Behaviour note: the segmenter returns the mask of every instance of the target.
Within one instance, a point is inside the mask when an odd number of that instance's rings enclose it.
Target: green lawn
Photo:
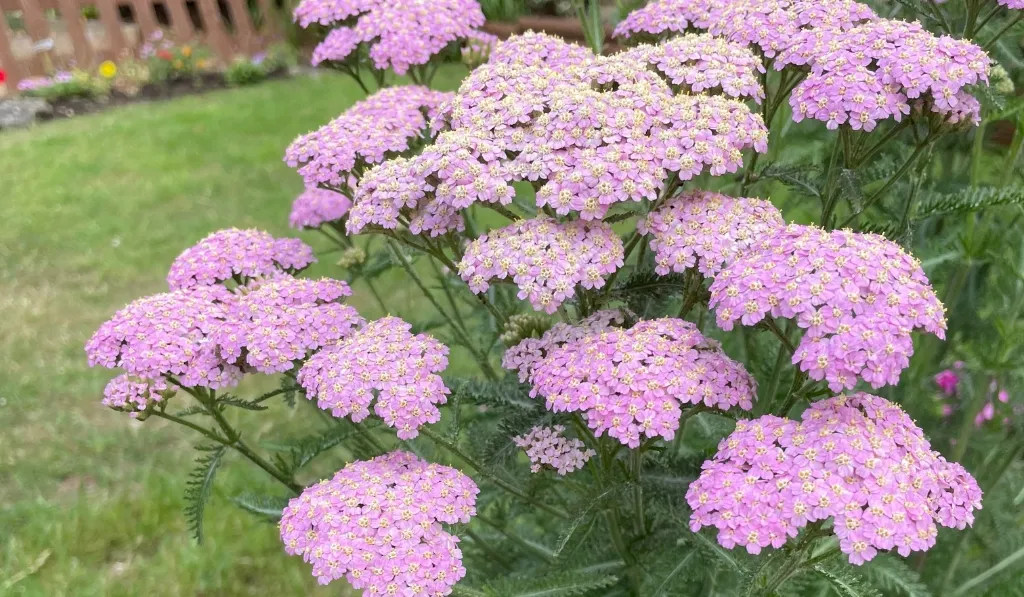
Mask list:
[[[83,344],[92,332],[117,309],[138,296],[165,290],[166,269],[178,252],[214,230],[231,226],[264,228],[275,234],[289,234],[287,219],[291,200],[301,189],[301,179],[280,160],[285,146],[297,135],[323,124],[362,95],[341,76],[301,78],[163,103],[140,105],[0,136],[0,594],[41,596],[194,595],[338,595],[339,588],[318,588],[305,563],[283,554],[274,526],[261,523],[230,505],[228,497],[266,481],[262,473],[233,456],[224,468],[206,517],[206,542],[199,547],[189,538],[181,512],[184,477],[194,456],[192,435],[156,420],[139,423],[99,405],[102,389],[112,372],[86,368]],[[281,408],[274,418],[282,424],[246,429],[251,441],[298,425],[306,411]],[[413,292],[398,284],[389,293],[408,308]],[[353,301],[366,315],[377,316],[369,302]],[[301,234],[318,249],[325,248],[317,235]],[[330,262],[317,265],[320,272],[331,273]]]

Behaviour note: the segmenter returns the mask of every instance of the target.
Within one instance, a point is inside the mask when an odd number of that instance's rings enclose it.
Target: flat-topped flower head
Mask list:
[[[150,380],[134,377],[127,374],[123,374],[110,380],[104,390],[104,397],[101,404],[118,411],[127,412],[133,417],[137,417],[153,406],[160,404],[165,398],[164,394],[168,391],[167,382],[163,379]]]
[[[335,191],[313,187],[308,187],[293,201],[289,222],[292,228],[317,228],[326,223],[340,223],[350,209],[352,204],[350,199],[344,195]]]
[[[634,56],[653,65],[672,85],[689,93],[705,93],[717,91],[733,98],[750,98],[760,102],[765,96],[758,75],[766,71],[760,60],[749,48],[706,34],[689,34],[676,37],[655,46],[643,45],[626,51],[625,55]]]
[[[386,317],[372,322],[350,336],[317,352],[300,370],[297,378],[311,399],[316,399],[318,406],[336,417],[349,417],[357,423],[368,416],[371,403],[375,398],[374,411],[388,425],[396,429],[399,438],[410,439],[417,436],[419,427],[440,420],[438,405],[446,402],[449,391],[438,374],[447,367],[448,347],[426,334],[412,335],[410,325],[397,317]]]
[[[621,310],[601,310],[575,324],[557,322],[539,337],[522,337],[504,353],[502,365],[506,369],[516,371],[520,381],[525,383],[531,379],[535,367],[552,351],[564,344],[580,339],[594,332],[599,333],[612,327],[625,325],[626,317]]]
[[[358,45],[365,44],[374,67],[381,70],[390,69],[399,74],[404,74],[412,67],[426,64],[449,45],[471,36],[484,22],[484,16],[479,4],[474,0],[406,0],[400,3],[389,0],[303,0],[294,10],[294,18],[303,28],[315,23],[338,26],[314,52],[314,65],[324,60],[342,61],[350,57]]]
[[[531,472],[538,473],[545,467],[555,470],[561,476],[582,468],[590,458],[596,455],[594,450],[586,448],[584,443],[580,439],[564,437],[565,427],[561,425],[550,427],[535,426],[529,433],[512,438],[514,443],[525,451],[531,463]]]
[[[654,0],[643,7],[630,12],[615,28],[614,36],[631,40],[661,40],[685,33],[691,28],[706,29],[710,26],[709,19],[712,7],[721,2],[721,0]]]
[[[296,168],[308,187],[327,185],[352,197],[355,180],[366,168],[419,146],[429,133],[428,123],[441,103],[452,94],[434,91],[422,86],[401,86],[383,89],[355,104],[331,122],[317,130],[298,137],[286,150],[284,161],[292,168]]]
[[[243,284],[249,280],[268,275],[297,272],[316,261],[312,249],[299,239],[289,238],[278,239],[264,231],[253,229],[244,230],[233,228],[215,232],[180,254],[172,264],[166,280],[172,290],[206,286],[228,281]]]
[[[577,285],[589,290],[603,287],[606,277],[623,265],[624,251],[622,242],[611,226],[602,222],[573,221],[563,224],[544,216],[533,219],[521,221],[488,233],[470,243],[459,265],[459,274],[474,293],[485,293],[493,279],[511,279],[519,289],[519,298],[530,302],[535,309],[553,313],[567,299],[574,296]]]
[[[476,501],[479,489],[469,477],[454,468],[427,462],[410,453],[400,451],[348,464],[332,478],[308,487],[284,509],[279,526],[281,539],[288,554],[299,555],[312,566],[313,574],[322,585],[343,578],[364,596],[403,595],[446,596],[465,574],[457,537],[446,532],[443,526],[469,522],[476,513]]]
[[[536,188],[535,205],[552,209],[561,217],[575,212],[582,220],[601,220],[617,202],[656,200],[672,172],[684,181],[706,171],[719,176],[742,168],[744,150],[767,151],[767,131],[762,118],[741,101],[710,92],[757,97],[758,60],[748,50],[704,38],[683,40],[678,47],[647,46],[607,57],[578,55],[589,51],[539,34],[524,40],[513,38],[496,47],[490,62],[472,71],[451,101],[444,103],[431,126],[438,138],[416,156],[388,161],[366,174],[357,192],[349,229],[352,233],[369,224],[396,229],[404,216],[411,232],[440,235],[463,226],[459,212],[475,203],[508,205],[516,194],[512,182],[529,181]],[[674,87],[665,77],[680,81]],[[657,72],[661,63],[667,74]],[[722,56],[711,54],[721,48]]]
[[[792,224],[762,239],[719,272],[711,286],[710,306],[715,310],[719,327],[729,331],[737,321],[744,325],[754,325],[768,317],[792,318],[805,331],[792,360],[814,380],[826,379],[834,391],[852,388],[860,377],[876,387],[897,382],[913,351],[911,332],[919,328],[943,338],[946,325],[943,306],[937,298],[918,261],[893,242],[878,235],[839,230],[829,232],[816,227]]]
[[[241,291],[237,301],[229,310],[225,324],[216,331],[213,338],[223,358],[262,373],[277,373],[291,370],[297,361],[305,358],[311,352],[346,337],[364,323],[354,308],[339,301],[352,293],[346,282],[326,278],[315,280],[282,276],[255,283]]]
[[[591,322],[583,322],[584,334],[561,343],[548,342],[543,358],[530,365],[529,380],[533,387],[531,394],[543,396],[549,409],[555,412],[578,412],[584,415],[588,426],[598,435],[606,433],[634,449],[646,438],[661,437],[670,441],[678,430],[682,404],[726,409],[736,406],[749,410],[756,393],[756,382],[740,364],[728,358],[717,343],[704,337],[693,324],[682,319],[642,320],[629,329],[608,326],[601,330]],[[553,328],[547,334],[562,335],[564,331]]]
[[[813,73],[795,89],[791,99],[795,119],[812,118],[827,122],[830,128],[847,123],[853,128],[871,130],[880,119],[892,118],[899,119],[910,111],[910,104],[940,115],[952,123],[978,120],[980,105],[967,90],[968,86],[987,82],[991,60],[983,49],[967,40],[931,34],[918,23],[886,19],[878,19],[844,31],[835,31],[826,36],[803,39],[788,53],[780,56],[780,63],[810,64]]]
[[[714,458],[705,462],[700,477],[690,485],[685,498],[693,510],[690,525],[695,532],[708,525],[718,529],[718,542],[728,549],[740,545],[755,555],[768,546],[780,548],[808,523],[830,519],[841,550],[855,566],[870,560],[880,551],[897,550],[902,557],[934,546],[938,525],[961,529],[973,523],[973,511],[981,508],[982,492],[973,477],[957,463],[948,462],[931,448],[923,433],[900,407],[882,398],[864,393],[838,396],[812,404],[799,422],[769,415],[750,421],[739,421],[734,432],[721,442]]]
[[[713,277],[726,265],[748,248],[785,225],[780,212],[769,201],[747,198],[736,198],[708,191],[691,191],[675,197],[640,221],[638,229],[641,233],[651,235],[650,247],[654,251],[657,273],[664,276],[672,272],[681,273],[694,266],[705,276]]]
[[[221,285],[168,292],[138,299],[117,312],[95,332],[85,346],[90,366],[122,369],[136,378],[157,380],[171,375],[181,386],[219,388],[236,384],[241,376],[240,370],[220,357],[211,342],[210,337],[224,322],[235,297]]]

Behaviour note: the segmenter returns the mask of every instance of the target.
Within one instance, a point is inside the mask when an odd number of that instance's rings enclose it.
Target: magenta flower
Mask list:
[[[959,381],[959,376],[952,370],[947,369],[935,375],[934,380],[937,385],[945,395],[952,396],[956,394],[957,388]]]
[[[560,425],[552,427],[533,427],[529,433],[512,438],[514,443],[525,451],[531,463],[531,472],[538,473],[545,466],[555,470],[560,475],[565,475],[583,467],[590,458],[596,455],[595,450],[587,449],[581,439],[564,437],[565,427]]]
[[[236,385],[241,376],[241,370],[218,356],[210,338],[223,323],[235,297],[221,285],[169,292],[138,299],[119,311],[99,328],[86,344],[89,365],[122,369],[134,377],[149,380],[171,377],[182,386],[217,388]],[[125,393],[120,382],[109,390]]]
[[[102,404],[115,410],[130,413],[132,417],[136,417],[142,412],[164,400],[164,394],[168,389],[166,382],[159,378],[155,380],[136,379],[126,373],[111,379],[104,389],[104,396]]]
[[[470,478],[454,468],[426,462],[408,452],[393,452],[369,460],[352,462],[334,476],[307,488],[285,508],[279,525],[281,538],[288,555],[300,555],[312,566],[314,575],[322,585],[342,578],[365,595],[449,595],[454,585],[466,574],[457,537],[446,532],[441,524],[467,523],[476,513],[476,499],[479,489]]]
[[[624,249],[621,241],[610,226],[601,222],[574,221],[563,224],[544,216],[529,220],[523,220],[484,235],[469,244],[459,265],[459,274],[474,293],[484,293],[490,287],[490,280],[511,278],[519,290],[519,298],[530,302],[535,309],[553,313],[567,299],[574,296],[577,285],[590,289],[603,287],[606,277],[623,265]]]
[[[291,238],[277,239],[266,232],[254,229],[242,230],[234,228],[215,232],[180,254],[172,264],[166,280],[172,290],[212,285],[230,280],[242,285],[249,280],[268,275],[297,272],[316,261],[312,249],[300,240]]]
[[[351,207],[351,200],[343,194],[334,191],[312,187],[308,187],[293,202],[289,221],[292,228],[319,228],[322,224],[340,222],[347,213]]]
[[[297,378],[311,399],[316,397],[319,408],[330,411],[335,417],[349,417],[357,423],[368,416],[370,403],[376,398],[374,410],[388,425],[397,429],[398,438],[409,439],[416,437],[420,426],[438,421],[441,415],[436,405],[445,403],[449,391],[438,374],[447,367],[448,347],[425,334],[413,335],[409,324],[396,317],[386,317],[369,323],[359,331],[313,355],[300,371]]]
[[[577,332],[556,325],[538,341],[525,340],[505,354],[505,368],[519,368],[533,386],[531,394],[546,397],[546,407],[554,412],[581,412],[597,436],[607,433],[632,448],[639,447],[642,438],[661,437],[670,441],[678,430],[682,404],[703,404],[710,407],[726,409],[737,406],[749,411],[756,393],[756,382],[740,364],[728,358],[717,343],[702,336],[694,324],[678,319],[644,320],[628,329],[599,324],[612,320],[607,313],[601,312],[581,323]],[[543,353],[523,357],[524,352]]]
[[[355,185],[354,175],[360,175],[365,168],[400,154],[416,146],[428,133],[428,122],[441,102],[451,95],[447,93],[438,92],[419,86],[401,86],[383,89],[355,104],[334,120],[317,130],[299,137],[287,148],[284,160],[290,167],[298,169],[308,187],[328,185],[351,196]]]
[[[839,231],[825,231],[816,227],[792,224],[764,238],[721,270],[710,287],[710,305],[716,312],[718,324],[723,330],[731,330],[734,324],[755,325],[767,316],[793,318],[798,326],[806,330],[792,358],[814,380],[826,379],[832,391],[853,388],[859,376],[876,387],[897,382],[913,351],[910,332],[919,328],[943,338],[946,325],[943,307],[917,261],[896,244],[878,235]]]
[[[323,25],[339,25],[314,52],[314,65],[324,60],[343,61],[360,44],[367,44],[369,57],[377,69],[392,69],[398,74],[405,74],[411,67],[425,64],[450,44],[471,36],[484,22],[484,14],[475,0],[438,0],[395,3],[389,0],[302,0],[294,11],[294,20],[303,28],[315,23]]]
[[[215,331],[213,340],[223,358],[261,373],[276,373],[288,371],[311,352],[346,337],[363,324],[363,320],[353,307],[339,303],[340,299],[351,295],[351,290],[345,282],[326,278],[315,280],[283,276],[263,281],[258,281],[243,290],[236,303],[228,310],[225,324]]]
[[[656,272],[662,276],[674,272],[680,273],[694,266],[704,275],[712,277],[744,251],[765,237],[785,226],[781,213],[768,201],[744,198],[735,198],[707,191],[692,191],[674,197],[639,223],[638,230],[643,234],[653,235],[650,244],[656,258]]]
[[[769,415],[750,421],[739,421],[734,432],[720,444],[714,459],[705,462],[700,477],[690,485],[685,497],[693,510],[690,525],[695,532],[708,525],[718,529],[718,542],[728,549],[740,545],[755,555],[767,547],[780,548],[806,524],[831,518],[840,548],[856,566],[870,560],[880,551],[896,549],[902,556],[934,546],[938,525],[961,529],[973,523],[973,511],[981,508],[982,493],[973,477],[958,463],[948,462],[930,447],[922,432],[899,406],[867,393],[843,395],[812,404],[799,422]]]

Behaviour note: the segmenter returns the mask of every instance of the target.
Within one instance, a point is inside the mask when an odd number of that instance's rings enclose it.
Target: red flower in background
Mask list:
[[[172,53],[167,50],[159,50],[157,53],[157,57],[164,60],[171,60],[173,57]]]
[[[7,76],[6,71],[2,69],[0,69],[0,84],[2,84],[6,82]]]

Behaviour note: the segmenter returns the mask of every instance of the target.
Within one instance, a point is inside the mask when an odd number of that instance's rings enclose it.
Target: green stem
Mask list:
[[[646,533],[646,521],[642,485],[641,487],[642,475],[642,452],[638,449],[633,449],[630,454],[630,463],[631,471],[635,485],[632,490],[635,517],[634,527],[636,536],[644,536]]]
[[[997,42],[999,38],[1003,35],[1023,19],[1024,19],[1024,14],[1020,14],[1015,18],[1010,21],[1001,29],[987,42],[982,47],[982,49],[987,50]]]
[[[982,121],[975,129],[972,150],[970,181],[972,186],[977,186],[980,184],[982,169],[982,162],[984,155],[984,145],[986,122]]]
[[[1015,564],[1019,560],[1024,558],[1024,547],[1022,547],[985,571],[967,581],[958,587],[952,592],[951,597],[959,597],[966,594],[976,587],[986,582],[990,579],[1000,574]]]
[[[505,537],[518,545],[530,554],[535,556],[546,563],[550,564],[554,562],[555,558],[552,552],[546,549],[541,546],[528,541],[486,517],[478,513],[474,518],[490,527]]]
[[[778,412],[778,416],[786,417],[788,413],[793,407],[799,399],[800,395],[799,389],[807,379],[806,373],[797,369],[794,373],[794,377],[787,398],[782,407]]]
[[[895,174],[888,179],[884,185],[864,201],[862,208],[858,211],[850,215],[838,228],[845,228],[857,218],[864,213],[875,203],[899,180],[904,176],[914,164],[920,154],[934,141],[934,136],[929,135],[924,141],[917,146],[911,155]]]
[[[504,479],[498,476],[464,452],[458,445],[446,438],[439,435],[428,427],[422,427],[418,430],[424,435],[439,445],[445,448],[457,456],[466,464],[488,479],[497,486],[507,491],[521,500],[559,518],[568,519],[569,517],[566,513],[545,504],[526,494]]]

